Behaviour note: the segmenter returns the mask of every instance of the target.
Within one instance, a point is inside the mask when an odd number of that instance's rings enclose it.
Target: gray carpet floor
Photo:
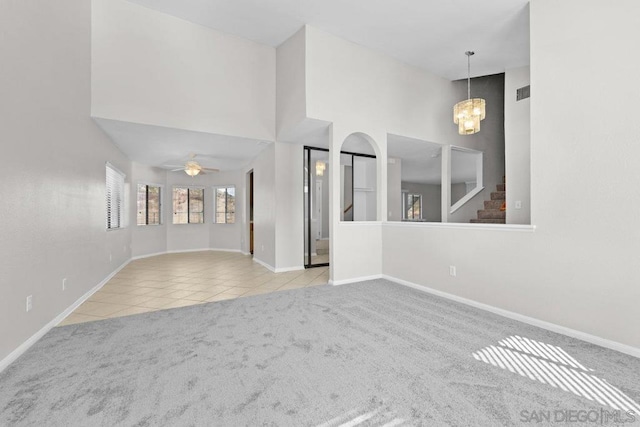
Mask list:
[[[560,425],[574,417],[571,425],[595,424],[578,422],[580,416],[599,417],[606,426],[625,421],[627,425],[640,425],[640,415],[634,414],[640,401],[640,360],[635,358],[381,280],[339,286],[319,286],[55,328],[0,375],[0,425],[103,426],[209,425],[222,426],[268,425],[287,426],[423,425],[428,426]]]

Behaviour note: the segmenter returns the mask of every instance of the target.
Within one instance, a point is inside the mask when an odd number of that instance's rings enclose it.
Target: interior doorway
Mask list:
[[[305,229],[304,240],[305,268],[329,266],[329,252],[330,248],[329,233],[329,150],[320,148],[304,147],[304,225]]]
[[[248,172],[247,180],[248,182],[248,201],[249,235],[249,250],[250,254],[254,255],[254,175],[253,170]]]

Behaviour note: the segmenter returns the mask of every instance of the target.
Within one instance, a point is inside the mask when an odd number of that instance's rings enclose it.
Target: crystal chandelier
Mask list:
[[[485,109],[486,103],[484,99],[480,98],[471,99],[470,88],[470,57],[475,53],[472,51],[465,52],[468,58],[468,99],[458,102],[454,107],[453,111],[454,123],[458,125],[458,131],[460,135],[468,135],[476,133],[480,131],[480,121],[485,118]]]

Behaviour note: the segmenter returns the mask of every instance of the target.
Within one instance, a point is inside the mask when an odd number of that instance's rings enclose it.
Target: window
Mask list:
[[[161,225],[161,187],[156,185],[138,184],[137,199],[137,225]]]
[[[106,229],[118,229],[124,227],[123,203],[124,199],[124,183],[125,175],[108,162],[106,165]]]
[[[215,210],[214,223],[235,223],[235,186],[229,186],[227,187],[215,187]]]
[[[173,187],[173,224],[199,224],[204,223],[204,188],[177,187]]]
[[[422,219],[422,195],[418,194],[410,194],[406,193],[406,196],[404,200],[405,204],[404,213],[404,219],[409,220],[418,220]]]

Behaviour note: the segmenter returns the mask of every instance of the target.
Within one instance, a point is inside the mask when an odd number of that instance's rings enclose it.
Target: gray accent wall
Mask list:
[[[490,193],[496,191],[496,185],[502,182],[502,178],[505,174],[505,143],[504,120],[504,104],[505,74],[500,74],[471,78],[471,94],[472,98],[480,97],[486,99],[486,118],[481,123],[481,129],[479,133],[471,135],[458,135],[456,126],[451,122],[455,129],[450,140],[451,145],[469,148],[483,152],[483,180],[485,189],[478,194],[461,208],[449,215],[449,222],[468,223],[470,219],[477,218],[477,210],[484,209],[484,201],[490,199]],[[460,100],[467,99],[467,79],[452,82]]]

